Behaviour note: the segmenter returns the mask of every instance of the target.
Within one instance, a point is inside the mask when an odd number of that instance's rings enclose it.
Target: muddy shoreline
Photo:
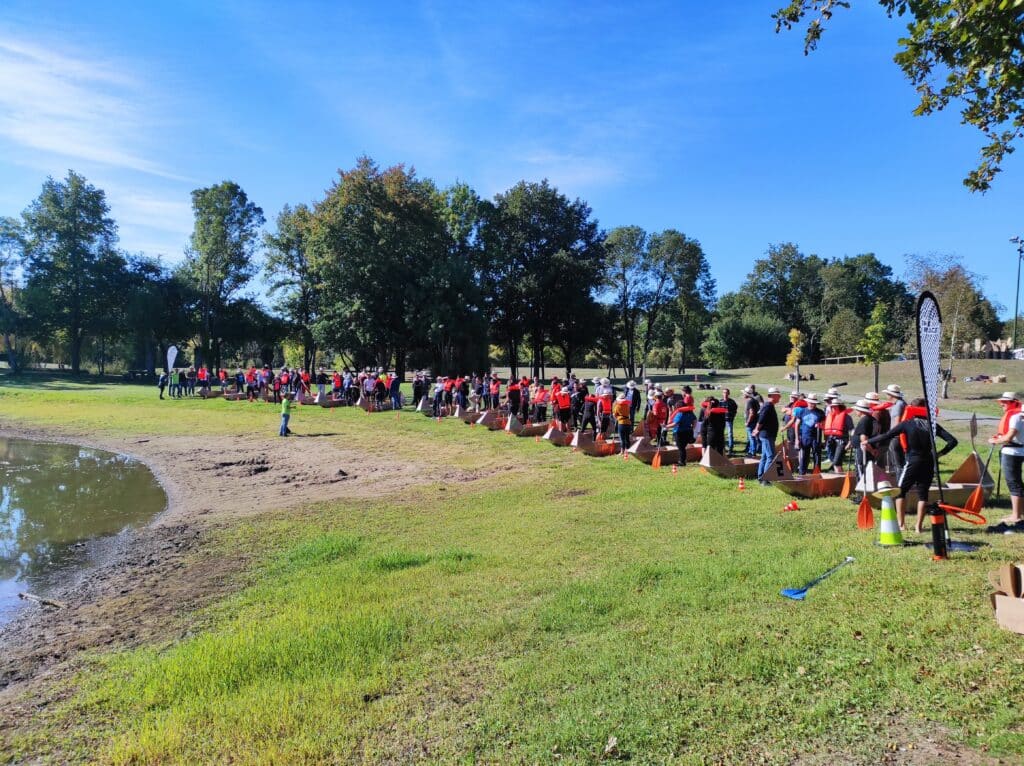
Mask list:
[[[0,433],[14,437],[79,445],[127,455],[148,466],[167,494],[167,507],[146,526],[124,532],[104,545],[100,555],[73,580],[46,594],[69,605],[62,610],[29,604],[0,630],[0,738],[53,702],[55,683],[75,673],[85,652],[126,647],[179,638],[194,629],[198,610],[239,587],[251,555],[245,551],[215,552],[209,542],[215,529],[249,518],[285,512],[320,501],[377,498],[423,481],[423,465],[345,448],[328,432],[307,435],[322,438],[283,439],[251,434],[215,436],[112,436],[25,427],[0,421]],[[434,481],[467,481],[479,476],[452,467],[431,476]]]

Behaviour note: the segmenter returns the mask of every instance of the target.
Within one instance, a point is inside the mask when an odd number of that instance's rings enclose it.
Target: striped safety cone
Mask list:
[[[741,476],[739,479],[737,489],[739,491],[744,491],[745,489],[745,482],[744,477]]]
[[[882,546],[903,546],[902,534],[899,528],[894,500],[895,496],[899,494],[899,489],[892,487],[888,480],[879,482],[878,489],[873,494],[881,499],[880,520],[880,531],[878,544]]]

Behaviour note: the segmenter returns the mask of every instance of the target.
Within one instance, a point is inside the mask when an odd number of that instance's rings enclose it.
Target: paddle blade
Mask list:
[[[605,442],[605,437],[603,432],[599,432],[595,440],[595,442],[599,444]]]
[[[803,588],[798,589],[794,588],[780,590],[780,594],[784,597],[794,600],[801,601],[805,599],[807,591]]]
[[[659,448],[652,460],[651,467],[656,470],[661,468],[662,461],[662,454]]]
[[[984,494],[981,484],[979,483],[966,502],[964,507],[968,512],[978,514],[984,506]]]
[[[852,490],[852,473],[848,471],[846,474],[840,495],[841,499],[848,499]]]
[[[873,510],[866,494],[865,495],[858,506],[857,523],[858,528],[862,530],[873,529],[874,525]]]
[[[812,475],[819,475],[821,474],[821,470],[819,465],[815,465],[812,472]]]

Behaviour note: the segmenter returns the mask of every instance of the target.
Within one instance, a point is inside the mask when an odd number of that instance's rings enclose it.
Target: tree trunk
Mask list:
[[[518,378],[517,359],[517,349],[515,341],[511,340],[508,347],[508,359],[510,371],[510,378]]]
[[[4,346],[10,372],[15,373],[19,371],[20,367],[17,353],[12,343],[10,334],[5,332],[4,335]]]
[[[880,365],[877,361],[873,364],[874,372],[874,386],[873,390],[877,392],[879,389],[879,379]]]
[[[406,353],[404,349],[397,349],[395,353],[395,374],[401,381],[405,381],[406,371]]]
[[[78,375],[80,370],[82,339],[78,337],[76,333],[72,333],[70,344],[71,367],[73,375]]]

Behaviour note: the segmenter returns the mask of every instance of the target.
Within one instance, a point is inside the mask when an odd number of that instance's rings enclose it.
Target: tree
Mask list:
[[[800,391],[800,374],[799,369],[802,356],[802,346],[805,339],[803,333],[795,328],[791,328],[788,334],[790,349],[786,359],[786,366],[794,368],[796,373],[796,390]]]
[[[152,372],[166,365],[166,352],[170,345],[182,345],[196,334],[195,309],[198,303],[198,296],[193,286],[179,273],[168,270],[158,260],[142,256],[130,256],[128,260],[126,297],[124,302],[125,326],[134,352],[133,366]]]
[[[779,318],[788,327],[799,329],[806,334],[808,355],[812,358],[816,357],[818,342],[825,325],[821,311],[823,288],[820,272],[825,264],[824,260],[815,255],[805,256],[794,243],[769,246],[765,258],[756,260],[741,289],[750,295],[757,310]]]
[[[849,308],[842,308],[832,317],[823,334],[821,340],[822,349],[826,354],[837,357],[851,355],[855,352],[864,330],[865,323],[856,312]]]
[[[15,218],[5,217],[0,219],[0,333],[3,337],[4,350],[11,372],[17,372],[20,367],[20,359],[16,346],[16,339],[23,325],[23,318],[16,305],[16,296],[18,291],[17,276],[20,270],[25,243],[19,222]]]
[[[910,17],[906,36],[898,40],[900,48],[894,59],[917,90],[920,99],[914,113],[920,116],[944,110],[952,101],[961,103],[961,121],[982,131],[987,143],[982,147],[979,165],[967,175],[963,183],[973,191],[987,191],[1007,154],[1014,152],[1014,142],[1024,135],[1024,58],[1024,2],[1020,0],[877,0],[889,16]],[[816,48],[825,27],[836,8],[848,8],[851,4],[843,0],[793,0],[773,14],[777,31],[799,25],[809,13],[818,15],[807,24],[804,49],[805,55]]]
[[[858,352],[864,356],[864,363],[874,365],[874,386],[873,390],[877,391],[879,386],[879,365],[889,357],[891,349],[888,331],[886,308],[883,303],[878,302],[872,310],[870,320],[864,331],[862,338],[857,348]]]
[[[250,201],[239,185],[229,180],[213,186],[194,190],[191,195],[195,222],[182,272],[193,284],[198,294],[200,357],[197,361],[219,367],[222,320],[230,301],[245,286],[256,271],[256,254],[260,244],[259,232],[265,221],[262,210]]]
[[[277,218],[276,232],[264,235],[264,244],[266,255],[265,269],[268,282],[268,295],[277,299],[274,308],[286,318],[302,345],[302,367],[309,370],[315,365],[316,345],[312,330],[318,316],[319,304],[319,294],[308,251],[307,234],[312,223],[312,213],[306,205],[298,205],[293,209],[286,204]]]
[[[681,347],[680,368],[686,367],[686,352],[691,342],[696,342],[700,335],[698,328],[701,320],[706,321],[714,304],[715,283],[711,276],[705,255],[699,242],[674,229],[668,229],[663,232],[652,234],[648,241],[647,255],[648,287],[644,299],[645,326],[641,347],[642,376],[659,326],[670,327],[668,322],[658,323],[664,315],[674,315],[678,341]]]
[[[625,349],[624,358],[627,377],[636,378],[636,350],[638,325],[643,312],[642,302],[646,277],[644,260],[647,247],[647,233],[638,226],[617,227],[609,232],[605,240],[607,277],[613,287],[616,307],[615,325],[621,328],[621,335]]]
[[[404,375],[408,352],[440,340],[432,335],[431,307],[444,289],[450,241],[441,213],[443,199],[432,182],[417,178],[415,172],[398,165],[383,171],[370,159],[362,156],[352,170],[343,171],[324,199],[315,205],[309,243],[311,263],[320,291],[321,307],[313,332],[320,344],[348,355],[357,363],[388,367],[393,358],[397,374]],[[459,322],[460,314],[451,314],[447,322]]]
[[[117,238],[116,225],[110,217],[104,193],[72,170],[63,182],[47,178],[40,195],[23,213],[25,250],[25,281],[26,313],[35,331],[42,333],[61,333],[66,339],[73,374],[80,373],[82,348],[87,337],[98,329],[110,310],[110,297],[117,294],[110,282],[110,276],[123,268],[123,259],[115,250]]]
[[[738,317],[728,317],[717,320],[709,329],[707,337],[701,347],[702,353],[707,362],[717,368],[751,367],[769,364],[777,364],[784,359],[790,346],[785,326],[781,321],[767,314],[761,313]]]
[[[567,313],[563,308],[565,301],[593,301],[593,292],[600,281],[605,257],[604,236],[593,219],[591,210],[581,199],[571,201],[545,180],[539,183],[521,182],[505,193],[497,195],[482,233],[485,264],[481,274],[491,323],[502,341],[530,337],[533,375],[540,376],[545,363],[544,346],[564,343],[567,339],[555,336],[569,332],[575,334],[588,326],[588,316],[577,311]],[[583,296],[569,296],[574,291],[582,292]],[[515,365],[515,354],[511,354],[511,363]]]

